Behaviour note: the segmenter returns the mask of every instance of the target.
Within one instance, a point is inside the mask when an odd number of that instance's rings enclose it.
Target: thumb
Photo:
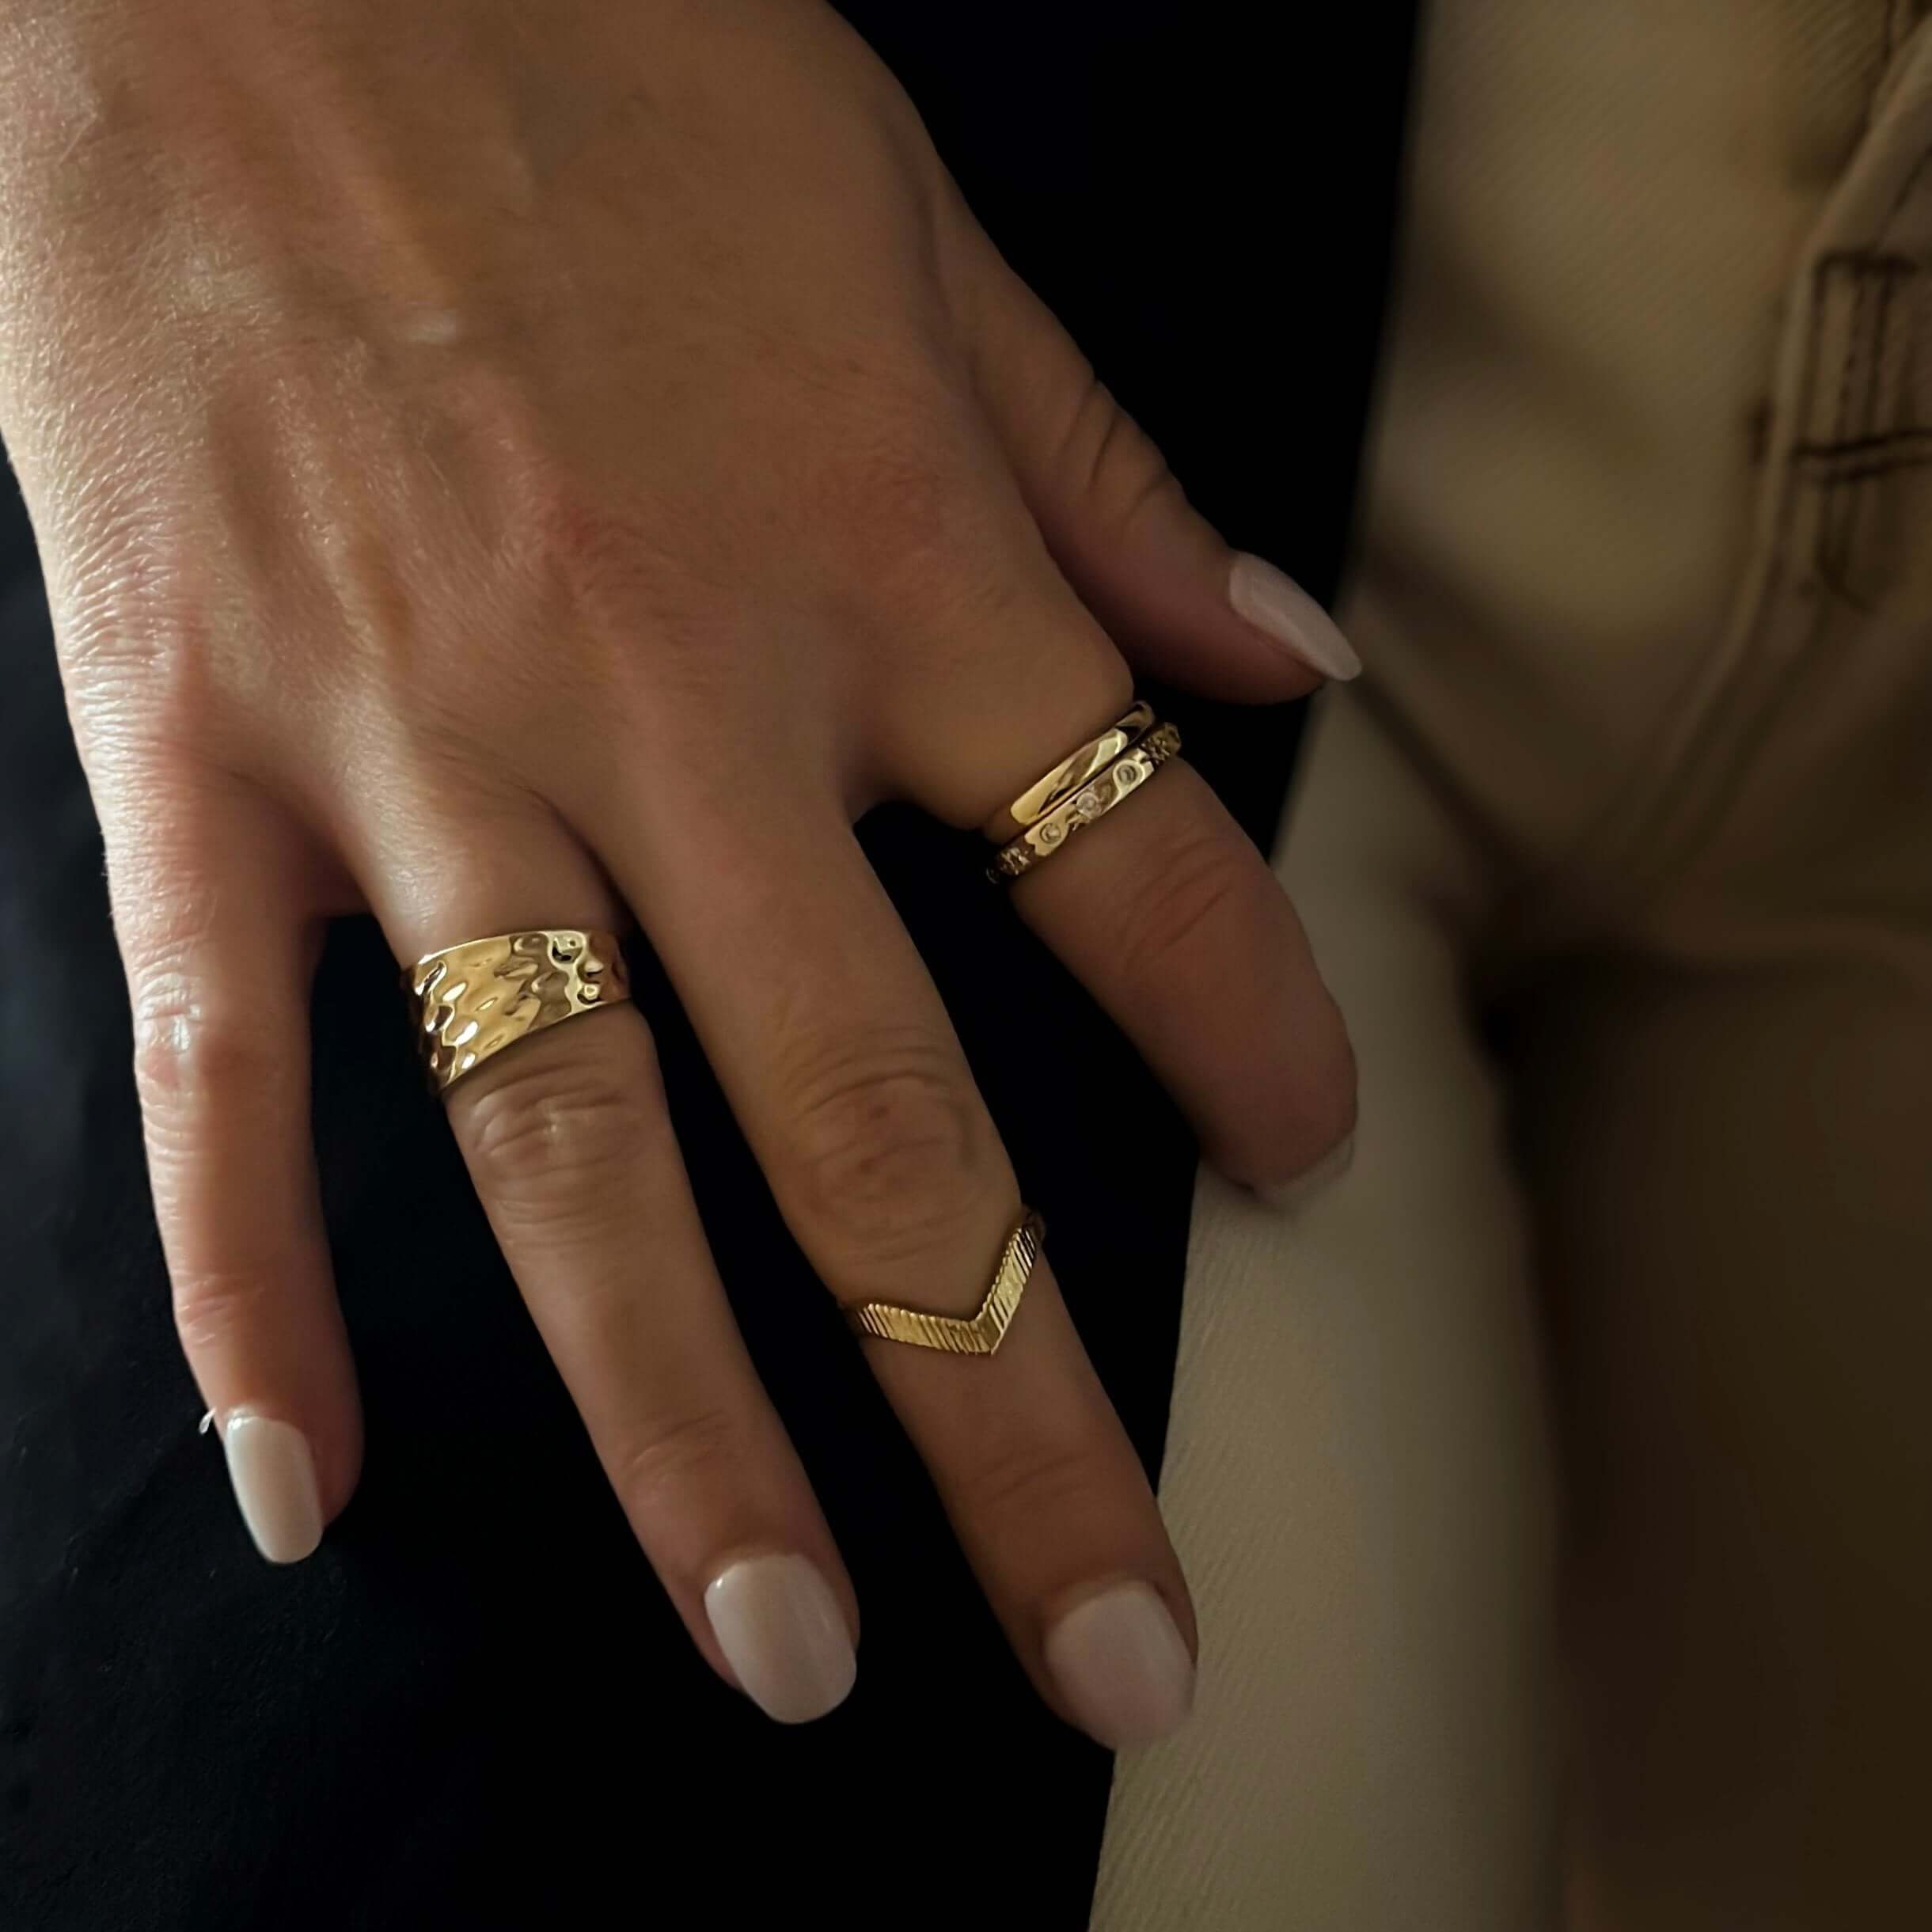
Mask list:
[[[1284,573],[1262,559],[1234,550],[1192,506],[1156,446],[1120,407],[1050,312],[977,231],[969,321],[977,386],[1039,529],[1061,571],[1137,670],[1182,688],[1235,701],[1270,703],[1304,695],[1324,679],[1347,680],[1360,673],[1360,660],[1325,611]]]

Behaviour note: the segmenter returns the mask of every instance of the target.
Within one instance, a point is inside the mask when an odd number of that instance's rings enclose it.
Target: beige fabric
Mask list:
[[[1355,1171],[1296,1221],[1201,1183],[1163,1498],[1198,1588],[1207,1646],[1201,1713],[1186,1738],[1120,1767],[1093,1922],[1100,1929],[1840,1927],[1914,1923],[1932,1708],[1932,31],[1914,0],[1439,0],[1426,36],[1410,227],[1349,627],[1370,674],[1327,710],[1281,855],[1361,1053],[1364,1111]],[[1554,1477],[1562,1505],[1560,1645],[1542,1508]],[[1538,1334],[1555,1429],[1537,1425]]]
[[[1205,1173],[1199,1188],[1162,1503],[1199,1605],[1203,1649],[1196,1712],[1185,1732],[1118,1772],[1093,1923],[1098,1927],[1235,1932],[1266,1926],[1501,1932],[1543,1925],[1554,1883],[1547,1683],[1550,1543],[1539,1380],[1519,1208],[1501,1155],[1501,1093],[1462,1024],[1459,952],[1487,898],[1484,875],[1364,708],[1346,705],[1326,718],[1290,862],[1295,888],[1324,969],[1342,991],[1358,1053],[1362,1114],[1352,1169],[1296,1217],[1266,1209]]]

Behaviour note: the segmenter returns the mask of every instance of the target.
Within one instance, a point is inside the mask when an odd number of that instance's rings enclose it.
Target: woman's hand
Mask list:
[[[1327,621],[1277,572],[1231,554],[966,214],[902,94],[833,13],[810,0],[568,0],[421,9],[384,0],[0,0],[0,415],[42,544],[72,715],[105,832],[116,922],[131,987],[150,1159],[183,1340],[264,1554],[304,1556],[356,1480],[360,1425],[311,1171],[302,1008],[325,922],[371,908],[400,959],[515,928],[642,924],[676,983],[792,1230],[835,1296],[970,1311],[1022,1197],[934,989],[852,836],[855,817],[889,796],[974,826],[1125,705],[1138,668],[1243,699],[1286,698],[1353,664]],[[632,1008],[551,1030],[466,1078],[448,1109],[480,1196],[640,1539],[708,1659],[779,1718],[818,1715],[848,1687],[858,1612],[828,1530],[738,1337],[686,1188],[643,1021]],[[1108,1743],[1154,1735],[1186,1709],[1194,1636],[1186,1588],[1138,1466],[1044,1269],[993,1362],[864,1343],[1026,1667],[1056,1708]],[[1205,785],[1182,766],[1015,887],[1015,904],[1139,1043],[1230,1175],[1267,1182],[1311,1166],[1351,1124],[1350,1057],[1290,906]]]

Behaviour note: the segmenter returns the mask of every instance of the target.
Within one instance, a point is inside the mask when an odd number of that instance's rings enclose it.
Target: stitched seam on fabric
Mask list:
[[[1676,782],[1664,781],[1643,820],[1657,828],[1660,849],[1646,861],[1628,844],[1625,848],[1632,872],[1624,907],[1630,913],[1655,904],[1705,845],[1774,725],[1796,669],[1815,652],[1828,611],[1821,598],[1816,601],[1804,636],[1790,653],[1779,674],[1756,698],[1754,717],[1739,725],[1721,774],[1706,783],[1701,806],[1683,796],[1692,776],[1702,776],[1698,744],[1719,734],[1726,715],[1717,699],[1678,762]],[[1793,589],[1789,562],[1792,521],[1807,493],[1814,496],[1822,530],[1837,484],[1801,476],[1795,450],[1787,450],[1771,571],[1760,591],[1758,609],[1740,645],[1740,667],[1764,660],[1766,638]],[[1828,276],[1839,265],[1869,264],[1888,272],[1902,260],[1919,273],[1923,265],[1914,257],[1900,256],[1890,248],[1891,233],[1932,161],[1930,142],[1906,173],[1873,237],[1862,247],[1822,256],[1813,267],[1809,338],[1811,348],[1795,420],[1809,422],[1818,374],[1818,351]],[[1721,737],[1710,755],[1720,755]]]
[[[1657,827],[1660,841],[1668,841],[1683,812],[1683,794],[1699,768],[1699,753],[1722,717],[1721,693],[1721,688],[1670,769],[1658,776],[1655,788],[1627,817],[1613,814],[1600,819],[1569,856],[1589,863],[1607,845],[1610,869],[1596,902],[1629,913],[1653,901],[1671,869],[1671,851],[1647,850],[1642,842],[1646,829]],[[1748,664],[1759,650],[1763,632],[1785,594],[1790,577],[1790,528],[1801,492],[1792,467],[1780,465],[1778,518],[1768,543],[1768,570],[1750,626],[1740,646],[1739,662]],[[1809,423],[1820,375],[1819,354],[1828,272],[1838,256],[1820,257],[1811,272],[1805,340],[1809,347],[1793,409],[1796,422]],[[1506,936],[1546,909],[1535,902],[1546,888],[1559,909],[1565,903],[1566,881],[1560,860],[1544,867],[1511,894],[1497,925]],[[1683,698],[1693,700],[1708,668],[1700,662],[1687,675]]]
[[[1817,488],[1861,484],[1876,478],[1895,475],[1932,465],[1932,447],[1918,453],[1903,454],[1892,460],[1872,463],[1843,470],[1836,476],[1830,486],[1813,485]]]
[[[1682,829],[1687,812],[1684,793],[1701,770],[1700,753],[1725,720],[1721,693],[1714,697],[1698,731],[1683,749],[1674,772],[1665,776],[1639,824],[1655,827],[1660,845],[1646,857],[1638,849],[1628,852],[1631,871],[1630,910],[1653,903],[1676,868],[1686,847]],[[1776,522],[1770,541],[1770,567],[1752,620],[1739,648],[1740,663],[1748,665],[1763,654],[1764,635],[1790,593],[1792,575],[1792,526],[1805,493],[1791,464],[1780,466],[1782,491]],[[1809,423],[1821,374],[1819,355],[1830,275],[1844,257],[1831,253],[1820,257],[1812,270],[1807,340],[1810,347],[1794,411],[1796,421]]]
[[[1854,264],[1860,278],[1854,313],[1853,361],[1863,357],[1858,379],[1858,434],[1866,438],[1873,434],[1892,294],[1902,277],[1890,270],[1881,256],[1861,253]],[[1869,495],[1863,472],[1848,469],[1833,473],[1817,482],[1824,495],[1815,567],[1819,582],[1843,602],[1858,609],[1866,607],[1852,587],[1851,569],[1857,554],[1857,534]],[[1834,442],[1854,440],[1852,413],[1841,395],[1841,416]],[[1869,343],[1866,340],[1865,310],[1872,307]],[[1807,652],[1816,641],[1815,628],[1802,650]],[[1868,304],[1866,295],[1876,285],[1877,301]]]
[[[1793,445],[1788,453],[1793,461],[1824,462],[1866,455],[1881,454],[1898,446],[1911,447],[1923,441],[1932,441],[1932,425],[1909,424],[1877,434],[1833,442]]]
[[[1868,90],[1863,124],[1868,135],[1875,123],[1884,95],[1885,80],[1890,73],[1899,36],[1899,17],[1902,0],[1888,0],[1882,25],[1875,76]]]
[[[1757,695],[1752,717],[1740,722],[1727,748],[1720,740],[1710,753],[1714,762],[1721,759],[1721,769],[1709,774],[1701,803],[1691,805],[1664,837],[1639,903],[1653,905],[1712,840],[1714,828],[1735,799],[1739,787],[1774,727],[1795,668],[1811,658],[1822,636],[1831,608],[1825,598],[1815,597],[1801,639],[1789,653],[1782,672]],[[1797,464],[1786,461],[1786,495],[1778,536],[1780,567],[1774,588],[1769,585],[1746,644],[1750,659],[1761,663],[1767,654],[1766,638],[1785,610],[1786,601],[1804,581],[1801,575],[1793,580],[1790,566],[1791,525],[1812,480],[1799,476]],[[1838,491],[1835,482],[1812,487],[1822,540]],[[1820,287],[1831,270],[1862,261],[1865,252],[1855,250],[1821,257],[1813,274]],[[1710,722],[1714,731],[1724,718],[1714,707]],[[1814,315],[1823,309],[1821,294]]]
[[[1869,133],[1891,93],[1888,83],[1896,70],[1896,63],[1906,44],[1919,27],[1925,11],[1926,0],[1888,0],[1882,28],[1881,51],[1874,80],[1869,92],[1863,124]]]
[[[1853,277],[1847,346],[1841,371],[1832,440],[1843,441],[1852,429],[1854,393],[1862,400],[1870,393],[1870,370],[1876,359],[1868,362],[1866,355],[1866,313],[1873,284],[1862,259],[1854,256],[1843,263]],[[1811,569],[1819,581],[1835,588],[1841,561],[1843,511],[1847,501],[1835,480],[1828,480],[1822,487]]]
[[[1802,636],[1754,700],[1752,716],[1740,723],[1722,760],[1724,769],[1706,785],[1702,804],[1694,806],[1660,839],[1664,848],[1645,869],[1649,881],[1630,904],[1631,911],[1653,905],[1710,841],[1775,727],[1795,674],[1817,650],[1831,609],[1825,598],[1817,598]],[[1775,622],[1791,588],[1786,557],[1792,519],[1808,486],[1817,501],[1821,533],[1835,497],[1849,478],[1820,480],[1801,476],[1796,449],[1787,451],[1784,497],[1778,529],[1777,572],[1767,583],[1744,645],[1748,659],[1763,661],[1766,634]],[[1873,245],[1820,257],[1813,271],[1812,338],[1815,347],[1822,313],[1824,279],[1833,268],[1849,264],[1881,267],[1888,275],[1900,258],[1888,248],[1891,233],[1915,187],[1932,166],[1932,145],[1927,145],[1893,199]],[[1806,419],[1816,359],[1807,366],[1807,392],[1798,420]],[[1723,714],[1714,704],[1707,723],[1714,731]],[[1681,767],[1687,772],[1695,765],[1694,746]],[[1658,815],[1661,827],[1669,825],[1667,809]],[[1898,467],[1918,468],[1915,457]],[[1888,425],[1886,436],[1904,433]],[[1923,271],[1914,260],[1912,273]]]
[[[1732,731],[1725,697],[1766,659],[1766,637],[1804,579],[1793,580],[1793,525],[1802,506],[1822,514],[1831,485],[1803,472],[1802,461],[1820,446],[1810,440],[1787,445],[1775,479],[1752,471],[1758,489],[1774,486],[1780,492],[1770,535],[1746,555],[1763,559],[1754,606],[1732,653],[1732,669],[1709,693],[1703,712],[1649,791],[1613,800],[1578,839],[1509,890],[1497,911],[1490,951],[1496,959],[1534,935],[1638,916],[1658,901],[1709,839],[1709,829],[1733,801],[1737,785],[1776,719],[1793,667],[1810,657],[1827,612],[1820,599],[1807,635],[1794,646],[1781,673],[1751,700],[1760,728]],[[1790,419],[1801,430],[1811,425],[1821,376],[1822,323],[1829,275],[1839,267],[1858,263],[1889,274],[1924,272],[1926,264],[1889,246],[1892,230],[1932,161],[1932,140],[1907,172],[1874,237],[1863,245],[1823,254],[1812,264],[1805,355]],[[1702,697],[1714,667],[1703,659],[1685,678],[1681,702]],[[1919,426],[1896,425],[1872,438],[1874,442],[1921,434]],[[1711,782],[1709,761],[1719,757],[1727,769]]]
[[[1929,146],[1906,177],[1882,222],[1873,248],[1881,252],[1885,249],[1892,230],[1919,184],[1932,165],[1932,146]],[[1915,257],[1907,257],[1915,267],[1922,266]]]
[[[1831,482],[1843,495],[1845,506],[1835,567],[1828,580],[1834,592],[1857,609],[1868,609],[1869,602],[1856,590],[1852,575],[1859,550],[1858,532],[1875,498],[1871,483],[1912,465],[1911,458],[1897,461],[1849,466],[1834,471]],[[1906,433],[1896,426],[1887,432],[1873,431],[1884,381],[1894,294],[1915,270],[1896,271],[1881,258],[1874,258],[1867,271],[1881,277],[1864,395],[1862,435],[1854,440],[1869,444],[1881,434],[1896,438]],[[1906,399],[1903,392],[1893,407],[1903,408]]]

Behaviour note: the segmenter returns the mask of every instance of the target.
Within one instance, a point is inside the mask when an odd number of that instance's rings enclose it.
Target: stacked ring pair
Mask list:
[[[1180,734],[1174,725],[1158,722],[1150,705],[1138,701],[1115,723],[1047,773],[985,828],[989,839],[1000,847],[986,875],[994,884],[1009,883],[1060,849],[1073,833],[1096,822],[1140,788],[1180,750]],[[1002,836],[1006,818],[1019,828],[1017,836]]]

